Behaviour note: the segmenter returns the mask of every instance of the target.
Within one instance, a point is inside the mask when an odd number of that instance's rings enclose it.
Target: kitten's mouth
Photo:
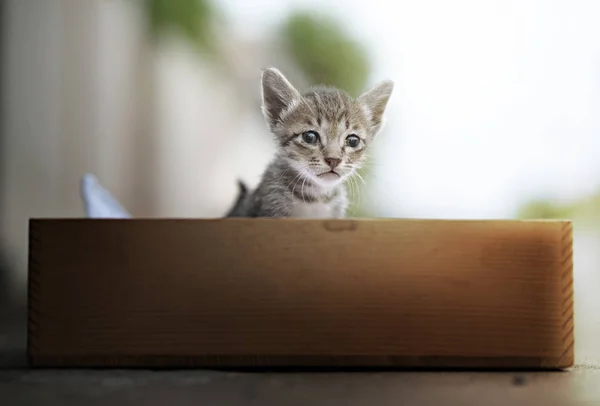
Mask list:
[[[336,172],[332,170],[330,170],[330,171],[319,174],[318,177],[325,179],[334,179],[342,177]]]

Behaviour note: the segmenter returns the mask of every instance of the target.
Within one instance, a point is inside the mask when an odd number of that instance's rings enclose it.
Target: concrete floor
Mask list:
[[[112,406],[131,405],[233,405],[405,405],[553,405],[600,404],[600,372],[593,370],[578,370],[560,373],[527,373],[517,377],[509,373],[326,373],[252,374],[199,371],[173,371],[163,372],[141,371],[66,371],[14,371],[0,372],[0,398],[5,405],[84,405],[107,404]]]
[[[376,372],[250,373],[195,370],[166,371],[138,370],[31,370],[27,368],[25,353],[25,323],[24,312],[5,312],[0,315],[0,404],[9,406],[32,405],[161,405],[165,404],[188,405],[328,405],[454,405],[557,405],[600,404],[600,368],[592,363],[577,366],[570,371],[544,372]]]
[[[0,405],[14,406],[27,405],[161,405],[165,404],[182,405],[324,405],[452,405],[600,405],[600,298],[597,294],[600,278],[600,236],[580,235],[575,238],[575,262],[576,360],[578,366],[567,372],[553,372],[502,373],[494,372],[383,372],[293,373],[248,373],[193,370],[171,371],[129,370],[27,370],[25,355],[25,311],[0,310]]]

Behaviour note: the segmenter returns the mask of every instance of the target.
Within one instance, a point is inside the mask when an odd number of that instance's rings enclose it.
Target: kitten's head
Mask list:
[[[279,153],[297,170],[305,177],[322,186],[333,186],[343,181],[358,169],[366,157],[365,151],[382,127],[384,111],[393,89],[393,81],[384,81],[355,99],[340,89],[325,87],[315,87],[302,94],[275,68],[269,68],[262,72],[262,109],[268,125],[278,142]]]

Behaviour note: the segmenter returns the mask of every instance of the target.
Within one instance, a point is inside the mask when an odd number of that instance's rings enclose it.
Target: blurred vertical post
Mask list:
[[[84,215],[79,192],[79,180],[84,173],[93,172],[127,207],[131,203],[130,186],[135,181],[129,168],[134,157],[135,143],[131,134],[135,116],[132,99],[135,74],[132,61],[139,38],[138,7],[132,2],[93,0],[66,0],[36,1],[4,0],[2,17],[2,84],[1,89],[2,117],[0,128],[2,139],[0,183],[2,190],[0,197],[0,241],[10,272],[10,291],[13,298],[23,301],[26,282],[28,221],[29,217],[76,217]]]
[[[9,281],[9,270],[7,264],[6,254],[2,235],[0,235],[0,308],[4,306],[9,300],[9,296],[10,292],[8,287]],[[0,96],[4,91],[4,82],[5,76],[4,72],[5,66],[4,62],[5,54],[4,52],[5,48],[5,6],[6,8],[5,0],[0,0]],[[3,212],[4,195],[5,191],[4,186],[4,179],[3,175],[4,167],[0,159],[0,213]],[[0,123],[4,121],[5,117],[5,99],[0,97]],[[5,135],[4,131],[0,131],[0,157],[4,155],[4,147]]]

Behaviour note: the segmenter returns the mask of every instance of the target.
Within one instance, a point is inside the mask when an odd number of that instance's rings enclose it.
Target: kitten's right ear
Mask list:
[[[387,80],[380,83],[360,96],[358,100],[364,107],[370,122],[371,130],[374,137],[381,129],[383,125],[383,116],[394,87],[394,83],[390,80]]]
[[[300,102],[302,98],[301,95],[277,68],[269,68],[262,71],[261,84],[262,82],[262,109],[266,120],[271,130],[280,122],[284,114]]]

